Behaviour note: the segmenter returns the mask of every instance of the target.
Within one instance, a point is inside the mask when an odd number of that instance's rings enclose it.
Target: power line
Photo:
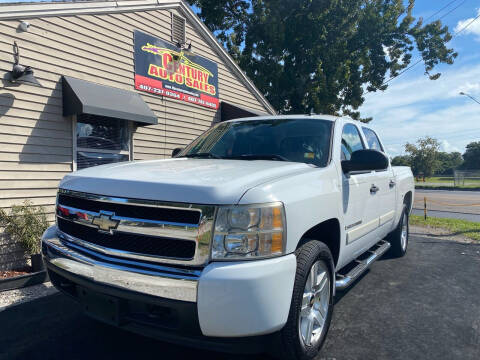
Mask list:
[[[453,8],[449,11],[437,19],[437,21],[442,19],[450,14],[465,3],[467,1],[465,0],[460,3],[460,4]]]
[[[441,12],[445,9],[449,7],[449,6],[459,0],[454,0],[452,1],[451,1],[446,5],[430,16],[426,19],[424,20],[425,22],[432,18]]]
[[[476,21],[480,18],[480,12],[479,15],[478,15],[470,22],[461,29],[454,34],[452,38],[456,36],[462,32],[466,29]]]

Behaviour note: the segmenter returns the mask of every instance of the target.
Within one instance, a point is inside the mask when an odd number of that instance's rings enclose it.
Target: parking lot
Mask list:
[[[416,234],[414,228],[407,256],[401,259],[383,259],[374,264],[370,271],[347,291],[338,294],[331,330],[319,359],[480,359],[480,246],[445,240],[439,237]],[[78,306],[63,295],[57,294],[0,311],[1,334],[0,339],[0,359],[92,359],[96,358],[135,359],[157,358],[162,359],[265,359],[262,355],[245,357],[198,350],[168,344],[125,332],[96,322],[83,316]]]

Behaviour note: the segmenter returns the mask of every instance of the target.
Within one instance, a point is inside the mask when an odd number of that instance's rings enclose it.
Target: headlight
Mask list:
[[[219,207],[216,218],[212,249],[212,260],[225,259],[232,259],[268,257],[282,255],[285,250],[286,235],[285,228],[285,216],[283,203],[277,203],[258,205],[244,205],[224,207]]]

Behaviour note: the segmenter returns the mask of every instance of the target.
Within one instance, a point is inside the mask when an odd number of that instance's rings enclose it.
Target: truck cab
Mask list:
[[[277,355],[295,359],[313,358],[319,351],[328,332],[336,290],[348,287],[377,259],[388,250],[395,256],[405,256],[408,243],[408,220],[414,192],[413,177],[409,167],[392,167],[378,136],[371,127],[348,118],[323,115],[291,115],[237,119],[215,125],[170,159],[110,164],[82,170],[66,176],[60,184],[57,199],[57,222],[45,232],[42,241],[43,256],[52,282],[56,287],[82,304],[88,315],[126,329],[172,341],[218,348],[225,351],[245,350],[247,345],[276,343]]]

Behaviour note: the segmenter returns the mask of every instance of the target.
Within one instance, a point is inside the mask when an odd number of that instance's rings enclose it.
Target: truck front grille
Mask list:
[[[126,252],[165,257],[189,260],[193,259],[196,245],[194,241],[186,240],[172,239],[161,237],[149,236],[138,234],[116,231],[111,234],[100,232],[94,228],[86,226],[60,218],[58,218],[58,228],[64,233],[92,244],[113,250],[128,251]]]
[[[157,202],[146,200],[115,198],[60,189],[57,199],[57,224],[66,246],[71,243],[77,247],[81,246],[89,250],[117,257],[171,264],[198,266],[205,264],[208,260],[215,208],[214,206]]]

